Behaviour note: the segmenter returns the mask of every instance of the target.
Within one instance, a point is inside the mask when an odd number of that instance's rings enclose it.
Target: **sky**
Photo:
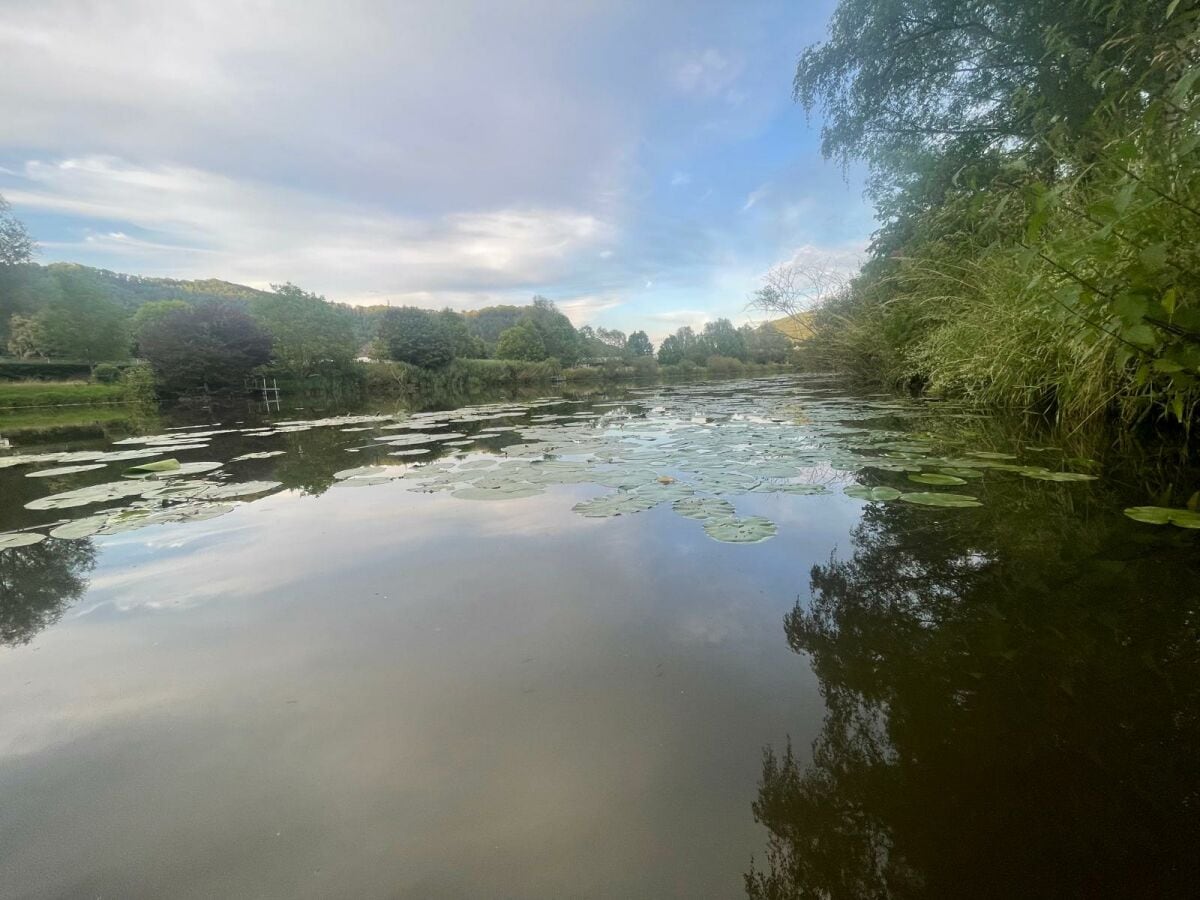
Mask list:
[[[720,317],[754,321],[746,301],[770,267],[794,259],[853,270],[874,227],[860,172],[821,159],[818,127],[790,97],[797,53],[823,35],[834,0],[759,2],[412,0],[405,1],[193,0],[0,0],[0,191],[40,243],[40,262],[73,261],[123,272],[181,278],[220,278],[261,287],[289,281],[340,302],[467,309],[547,295],[577,324],[646,331],[654,338]]]

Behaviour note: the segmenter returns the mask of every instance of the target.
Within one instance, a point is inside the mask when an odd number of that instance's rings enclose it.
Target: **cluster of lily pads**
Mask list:
[[[869,469],[903,474],[916,486],[958,487],[983,478],[986,470],[1013,472],[1036,480],[1069,482],[1093,480],[1093,475],[1013,462],[1015,455],[983,450],[943,456],[933,452],[934,438],[866,424],[887,417],[921,415],[923,404],[892,399],[857,400],[798,389],[790,382],[757,382],[751,385],[678,387],[632,392],[628,400],[594,405],[585,412],[562,412],[532,416],[525,422],[483,431],[511,435],[500,456],[481,458],[472,454],[405,466],[383,465],[352,467],[334,474],[342,485],[358,487],[396,480],[419,492],[444,492],[464,500],[500,501],[538,495],[552,485],[589,484],[612,491],[575,504],[573,511],[588,518],[633,515],[668,503],[677,514],[702,521],[705,533],[718,541],[740,543],[763,541],[775,535],[777,526],[761,516],[739,516],[727,497],[755,494],[822,495]],[[850,484],[844,493],[864,501],[899,501],[926,506],[965,508],[983,505],[973,494]],[[413,434],[402,446],[428,446],[446,435],[438,427],[458,428],[466,419],[457,412],[425,414],[406,424]],[[476,408],[474,417],[504,418],[503,408]]]
[[[982,502],[972,487],[994,473],[1009,473],[1043,482],[1091,481],[1092,474],[1019,462],[1014,454],[987,449],[947,449],[939,438],[919,431],[920,418],[932,410],[931,404],[888,397],[852,398],[816,383],[770,380],[648,388],[629,392],[625,399],[579,407],[585,401],[551,397],[531,402],[492,404],[417,414],[348,416],[278,422],[266,427],[196,427],[121,440],[111,450],[0,456],[0,468],[29,465],[29,478],[73,477],[119,462],[137,462],[116,479],[53,494],[25,504],[31,511],[110,506],[87,517],[0,536],[0,549],[52,538],[67,539],[119,532],[148,525],[204,519],[230,511],[246,499],[264,497],[282,486],[274,481],[236,482],[222,470],[228,463],[177,461],[174,454],[208,448],[213,437],[227,433],[257,439],[327,427],[355,436],[345,452],[367,455],[366,463],[334,473],[338,486],[361,488],[396,481],[417,492],[442,492],[467,501],[504,501],[534,496],[559,485],[588,485],[604,492],[574,504],[575,513],[592,519],[637,514],[662,506],[701,524],[705,534],[720,542],[753,543],[774,537],[778,528],[763,516],[739,515],[734,499],[757,494],[821,495],[835,489],[864,502],[898,502],[949,509],[979,507]],[[286,451],[271,449],[234,456],[230,463],[271,458]],[[873,483],[887,478],[906,487]]]

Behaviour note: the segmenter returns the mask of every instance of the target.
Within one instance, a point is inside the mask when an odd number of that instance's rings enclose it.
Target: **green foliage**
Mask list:
[[[91,374],[92,379],[97,383],[106,384],[114,383],[119,380],[121,373],[121,369],[117,366],[107,363],[100,363],[93,367]]]
[[[1200,127],[1196,99],[1200,6],[1193,0],[1159,4],[1087,0],[1040,5],[1006,0],[960,3],[943,0],[841,0],[827,42],[804,51],[797,70],[795,95],[806,107],[825,111],[825,153],[841,158],[862,157],[869,163],[882,224],[872,258],[854,284],[815,313],[817,339],[803,349],[815,361],[887,382],[912,384],[1085,422],[1117,404],[1131,420],[1154,412],[1185,424],[1193,420],[1200,395],[1200,261],[1192,235],[1200,222]]]
[[[627,355],[634,357],[653,357],[654,353],[654,349],[653,345],[645,331],[639,330],[630,334],[625,344],[625,351]]]
[[[251,316],[227,304],[212,303],[185,309],[176,310],[149,323],[140,335],[140,350],[152,367],[160,388],[170,396],[201,390],[206,393],[234,392],[241,389],[252,371],[268,363],[271,357],[271,337]]]
[[[500,335],[495,355],[501,359],[535,361],[545,360],[549,355],[541,333],[531,322],[524,320],[507,329]]]
[[[35,245],[24,225],[11,212],[11,207],[4,197],[0,195],[0,267],[10,267],[29,262],[32,258]]]
[[[446,326],[444,319],[438,313],[413,307],[401,307],[387,310],[379,322],[378,340],[388,359],[424,368],[437,368],[448,364],[455,357],[455,337]]]
[[[323,297],[305,291],[290,283],[272,286],[273,293],[255,297],[250,302],[250,313],[271,335],[274,361],[287,372],[302,378],[321,372],[348,370],[357,352],[358,344],[351,319]]]
[[[0,383],[0,405],[1,409],[119,402],[126,399],[125,391],[120,384],[95,384],[84,382],[6,382]]]

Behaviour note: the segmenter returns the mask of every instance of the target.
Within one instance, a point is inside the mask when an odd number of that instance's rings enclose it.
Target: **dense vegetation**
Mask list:
[[[579,329],[547,298],[536,296],[528,306],[500,305],[467,312],[386,306],[355,307],[334,303],[287,282],[263,291],[219,280],[188,281],[130,276],[72,264],[33,264],[34,242],[3,204],[0,219],[0,340],[10,359],[0,362],[0,379],[89,378],[97,382],[132,381],[140,391],[147,379],[132,363],[147,361],[161,397],[240,391],[251,376],[268,375],[290,386],[348,384],[386,391],[446,388],[541,381],[558,376],[579,379],[640,376],[657,373],[659,363],[685,373],[701,366],[718,373],[739,371],[744,363],[786,363],[793,342],[773,326],[735,328],[726,318],[707,325],[700,335],[685,327],[667,339],[657,355],[647,333],[585,326]],[[78,384],[66,393],[78,403],[101,395]],[[35,392],[25,391],[0,398],[0,405],[20,405]],[[379,363],[361,366],[364,357]]]
[[[871,169],[870,191],[881,222],[860,275],[816,310],[813,349],[823,364],[888,383],[907,384],[1049,414],[1075,424],[1116,409],[1129,420],[1156,417],[1189,424],[1200,400],[1200,263],[1195,235],[1200,225],[1200,135],[1196,99],[1200,65],[1200,4],[1195,0],[1071,0],[1036,4],[1019,0],[840,0],[826,41],[802,52],[794,81],[795,97],[808,110],[822,113],[824,153],[843,162],[861,158]],[[764,308],[783,310],[768,292]]]

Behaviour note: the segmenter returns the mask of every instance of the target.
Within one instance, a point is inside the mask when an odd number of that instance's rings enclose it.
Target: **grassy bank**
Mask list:
[[[128,397],[128,390],[124,384],[100,384],[84,382],[48,382],[32,381],[22,382],[0,383],[0,409],[17,409],[41,407],[86,405],[124,402]]]

